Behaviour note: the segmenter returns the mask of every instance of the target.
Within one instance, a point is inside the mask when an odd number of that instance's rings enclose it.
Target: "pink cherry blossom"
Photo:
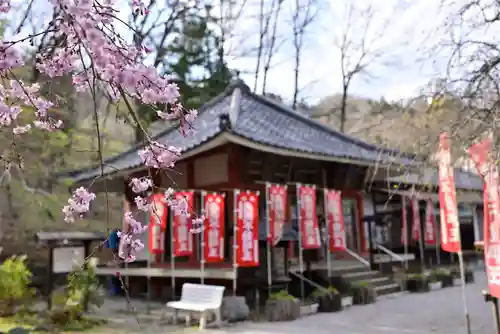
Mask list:
[[[173,168],[175,163],[180,157],[180,149],[173,146],[168,146],[154,141],[150,143],[147,147],[139,151],[139,154],[143,162],[146,166],[154,168],[163,169]]]
[[[184,117],[186,121],[186,122],[191,123],[193,122],[198,115],[198,114],[197,110],[192,109],[194,110],[189,110]]]
[[[187,200],[185,198],[182,198],[178,199],[169,201],[169,205],[176,215],[181,215],[189,217],[190,216],[188,204]]]
[[[125,221],[128,225],[130,228],[132,234],[141,234],[147,230],[147,225],[143,225],[134,218],[131,212],[127,212],[124,216]]]
[[[90,204],[96,197],[94,193],[88,192],[88,190],[82,187],[80,187],[73,192],[72,197],[68,201],[68,205],[65,206],[62,211],[65,216],[65,221],[69,223],[74,221],[76,217],[81,217],[83,213],[90,211]]]
[[[204,216],[198,216],[200,217],[193,218],[192,221],[192,226],[194,226],[190,229],[190,233],[197,234],[197,233],[201,233],[203,230],[203,229],[205,218]]]
[[[114,0],[49,0],[56,17],[45,30],[58,36],[64,36],[64,43],[51,50],[36,55],[36,69],[45,76],[51,78],[70,76],[76,92],[94,92],[97,87],[115,101],[126,100],[137,101],[155,108],[159,105],[166,105],[165,111],[156,111],[159,117],[166,120],[179,120],[179,132],[185,135],[189,134],[193,128],[192,124],[198,113],[194,110],[185,110],[180,101],[179,87],[174,83],[171,76],[159,74],[155,68],[145,65],[141,62],[151,50],[146,46],[137,44],[120,35],[116,26],[123,23],[118,17],[122,4]],[[41,131],[50,132],[62,130],[63,122],[51,116],[58,106],[56,102],[48,100],[42,95],[38,84],[27,84],[15,77],[12,70],[24,66],[20,43],[36,36],[32,35],[18,40],[0,41],[0,128],[5,128],[12,133],[13,141],[23,139],[21,135],[30,131]],[[139,156],[146,167],[161,169],[173,168],[180,157],[181,150],[168,143],[159,143],[146,136],[148,142],[143,149],[139,151]],[[119,256],[128,263],[135,260],[134,253],[145,247],[136,237],[148,229],[135,219],[129,211],[123,216],[127,230],[120,232]],[[74,191],[62,211],[67,222],[73,222],[89,211],[96,196],[86,188],[80,187]],[[153,187],[152,178],[132,178],[130,184],[134,193],[139,194],[134,201],[140,211],[150,211],[150,198],[141,196]],[[192,217],[186,199],[176,200],[172,198],[174,191],[170,188],[165,194],[165,202],[177,213]],[[148,12],[143,0],[131,0],[130,6],[136,15],[143,15]],[[0,13],[8,13],[11,7],[9,0],[0,0]],[[28,117],[20,117],[21,113],[29,113]],[[197,223],[201,218],[195,218]]]
[[[118,252],[118,256],[126,262],[133,262],[136,258],[134,254],[143,249],[145,245],[136,237],[142,234],[148,229],[148,225],[143,225],[134,218],[132,212],[128,212],[124,214],[124,219],[126,226],[126,230],[129,232],[118,231],[118,237],[120,238],[120,242]]]
[[[7,13],[9,11],[10,7],[10,1],[6,0],[0,0],[0,12]]]
[[[133,192],[137,193],[141,193],[146,191],[153,186],[153,183],[151,179],[146,177],[141,177],[143,178],[132,178],[130,182],[130,184],[132,187]]]
[[[13,129],[13,133],[16,135],[19,135],[27,132],[31,129],[31,125],[29,124],[22,126],[17,126]]]
[[[136,205],[138,210],[145,212],[149,212],[149,211],[151,207],[151,203],[148,203],[148,200],[142,197],[138,196],[136,197],[135,197],[134,201]]]

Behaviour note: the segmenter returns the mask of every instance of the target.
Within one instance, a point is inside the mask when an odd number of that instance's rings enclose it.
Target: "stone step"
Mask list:
[[[375,277],[364,280],[369,283],[374,287],[383,286],[385,285],[394,283],[388,277],[382,276],[380,277]]]
[[[372,271],[370,268],[362,264],[352,264],[354,265],[345,266],[338,268],[332,267],[332,271],[331,269],[333,275],[342,276],[346,274],[353,274],[363,272],[363,273]]]
[[[370,285],[374,287],[381,286],[393,283],[393,282],[389,277],[380,275],[377,275],[377,276],[361,278],[350,279],[346,279],[352,283],[360,282],[361,281],[369,283]]]
[[[360,271],[348,273],[341,276],[348,281],[355,283],[357,281],[365,281],[369,283],[375,290],[378,295],[384,295],[400,291],[400,286],[396,283],[389,277],[379,272],[365,269],[364,271]]]
[[[381,275],[378,271],[365,270],[363,271],[355,271],[346,273],[341,275],[344,278],[350,280],[362,280],[374,277],[377,277]]]
[[[389,283],[387,284],[381,285],[379,286],[375,286],[374,288],[377,294],[377,296],[380,296],[392,294],[401,291],[401,288],[399,284],[393,283]]]

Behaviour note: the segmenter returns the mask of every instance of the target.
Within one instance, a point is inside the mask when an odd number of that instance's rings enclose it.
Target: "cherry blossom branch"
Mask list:
[[[10,183],[12,180],[12,169],[16,169],[17,171],[16,175],[17,177],[16,178],[20,183],[23,189],[28,192],[32,194],[38,193],[44,196],[49,197],[51,196],[51,194],[43,189],[30,187],[27,183],[22,174],[22,171],[18,165],[11,165],[5,168],[0,176],[0,185],[4,184],[4,182]]]

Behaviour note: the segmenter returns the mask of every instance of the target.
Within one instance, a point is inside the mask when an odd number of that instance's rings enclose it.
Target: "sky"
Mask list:
[[[346,4],[350,3],[359,9],[370,7],[374,13],[367,38],[370,48],[381,51],[382,56],[379,61],[370,65],[368,69],[370,76],[357,77],[352,83],[350,94],[378,99],[383,97],[389,100],[397,100],[409,98],[418,94],[421,87],[443,72],[443,67],[422,50],[440,38],[437,27],[441,26],[446,12],[440,9],[440,0],[317,0],[319,12],[314,24],[308,29],[301,58],[300,77],[301,97],[311,104],[316,103],[324,97],[341,92],[340,54],[334,43],[345,29]],[[243,57],[235,54],[258,45],[258,12],[260,0],[234,0],[246,3],[244,13],[232,30],[232,37],[227,41],[230,53],[227,57],[230,67],[242,71],[240,77],[253,88],[256,63],[255,55]],[[277,94],[288,100],[292,99],[294,74],[293,49],[290,40],[274,54],[272,67],[268,77],[267,92]],[[284,36],[291,36],[292,32],[289,18],[296,1],[303,3],[309,0],[288,0],[284,2],[284,13],[279,25],[279,35]],[[366,17],[356,16],[353,21],[352,40],[359,41],[363,34],[362,27],[368,22]],[[36,17],[41,21],[50,17],[50,9],[45,0],[38,0],[37,13],[46,13]],[[117,0],[124,5],[128,7],[128,0]],[[24,4],[26,0],[12,0],[19,4]],[[258,88],[262,83],[262,74],[258,82]],[[273,0],[266,0],[269,4]]]
[[[416,1],[400,0],[348,0],[360,8],[371,6],[374,14],[372,21],[373,35],[367,38],[371,47],[384,53],[381,60],[369,67],[370,76],[357,77],[352,84],[352,94],[378,99],[383,97],[389,100],[397,100],[409,98],[419,93],[420,88],[441,72],[430,60],[423,49],[438,39],[437,28],[442,24],[445,13],[440,9],[438,0],[420,0]],[[307,38],[307,47],[302,57],[300,81],[304,89],[300,95],[310,103],[314,103],[324,97],[341,91],[340,53],[334,43],[335,38],[342,35],[346,14],[345,1],[327,0],[326,5],[322,7],[318,22]],[[292,96],[294,71],[293,49],[289,47],[281,50],[276,56],[276,64],[270,73],[267,91],[281,95],[289,100]],[[250,58],[240,59],[231,60],[230,65],[240,69],[244,72],[250,71],[254,72],[256,60]],[[254,74],[241,74],[242,79],[253,88]],[[355,26],[363,26],[368,20],[362,16],[354,19]],[[354,33],[353,40],[358,40],[362,34],[360,30],[358,34]],[[291,29],[285,22],[283,29]],[[247,43],[256,43],[256,37]]]

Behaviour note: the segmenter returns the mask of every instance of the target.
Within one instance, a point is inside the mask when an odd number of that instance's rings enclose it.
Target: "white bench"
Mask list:
[[[206,327],[208,313],[214,313],[216,318],[216,323],[220,328],[221,322],[221,314],[220,309],[222,304],[223,294],[226,287],[211,285],[204,285],[188,283],[184,283],[182,287],[182,293],[180,301],[171,301],[166,304],[166,308],[171,308],[175,310],[174,319],[174,324],[176,324],[179,310],[187,311],[200,312],[201,314],[199,325],[201,330]],[[186,318],[187,325],[190,325],[190,317]]]

